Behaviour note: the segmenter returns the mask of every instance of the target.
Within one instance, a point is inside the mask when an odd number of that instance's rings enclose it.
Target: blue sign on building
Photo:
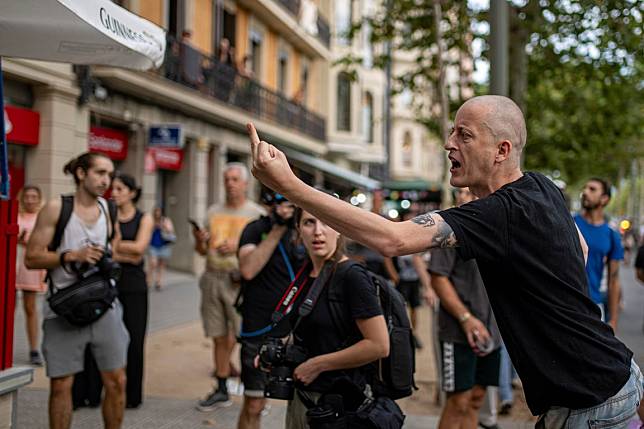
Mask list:
[[[180,124],[157,124],[149,126],[149,135],[148,146],[153,147],[182,148],[184,144],[182,128]]]

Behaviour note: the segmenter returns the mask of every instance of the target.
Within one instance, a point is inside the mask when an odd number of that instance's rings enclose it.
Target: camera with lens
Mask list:
[[[290,344],[284,344],[280,338],[269,338],[261,347],[259,351],[260,364],[264,369],[269,369],[268,381],[265,388],[264,395],[265,397],[277,399],[292,400],[294,395],[294,382],[293,373],[295,368],[307,359],[307,355],[306,351],[303,347]]]
[[[87,267],[83,271],[82,269],[80,275],[83,279],[95,274],[101,274],[106,278],[114,281],[115,282],[119,280],[121,276],[122,268],[120,264],[112,259],[112,251],[108,247],[104,252],[101,258],[94,265]]]
[[[118,282],[121,276],[122,268],[120,264],[112,259],[112,251],[107,248],[100,260],[96,263],[96,267],[98,267],[100,273],[104,275],[108,278]]]

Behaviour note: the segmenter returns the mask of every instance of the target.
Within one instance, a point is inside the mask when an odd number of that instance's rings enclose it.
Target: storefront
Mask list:
[[[14,199],[25,184],[28,169],[27,160],[28,151],[33,149],[39,142],[40,116],[38,112],[25,108],[10,105],[6,105],[4,109],[6,131],[9,167],[9,172],[11,180],[11,198]]]
[[[118,169],[118,164],[126,159],[128,152],[128,144],[129,140],[128,135],[124,130],[120,129],[104,127],[92,125],[89,132],[88,149],[91,152],[100,153],[110,158],[115,164],[115,168]]]

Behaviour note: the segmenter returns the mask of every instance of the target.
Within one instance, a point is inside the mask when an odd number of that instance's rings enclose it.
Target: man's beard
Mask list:
[[[582,198],[581,201],[582,208],[583,208],[588,211],[591,211],[601,207],[601,204],[598,202],[593,204],[591,202],[584,198]]]
[[[102,194],[97,187],[97,189],[92,189],[91,187],[85,186],[84,185],[84,190],[90,195],[95,198],[101,197],[102,196],[104,192]]]

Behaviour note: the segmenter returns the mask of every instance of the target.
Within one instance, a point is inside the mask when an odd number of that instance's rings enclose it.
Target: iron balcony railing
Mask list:
[[[300,132],[317,140],[326,141],[326,130],[325,119],[309,110],[303,105],[280,94],[266,88],[251,77],[249,73],[238,69],[233,61],[221,62],[216,57],[206,55],[199,51],[189,44],[177,42],[171,39],[168,43],[165,61],[160,73],[166,78],[201,92],[222,102],[242,109],[253,114],[257,117]]]

